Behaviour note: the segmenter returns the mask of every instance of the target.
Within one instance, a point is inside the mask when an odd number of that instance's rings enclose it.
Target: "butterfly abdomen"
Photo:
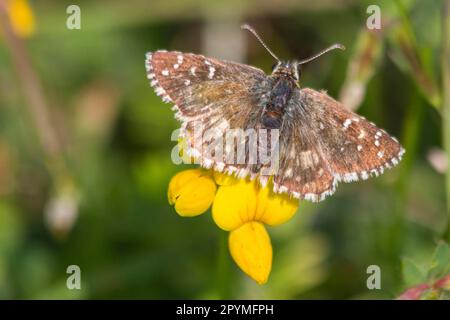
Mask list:
[[[281,126],[283,117],[287,106],[292,96],[293,90],[295,87],[295,83],[292,79],[282,76],[277,76],[274,80],[274,84],[271,90],[269,103],[265,107],[262,117],[262,122],[265,127],[269,129],[279,129]]]

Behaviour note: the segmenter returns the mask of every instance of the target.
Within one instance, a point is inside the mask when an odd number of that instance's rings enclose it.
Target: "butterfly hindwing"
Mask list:
[[[312,124],[314,115],[306,111],[300,103],[300,91],[296,89],[291,100],[286,109],[280,134],[280,144],[279,148],[280,158],[280,163],[278,171],[274,176],[274,191],[279,192],[286,192],[297,198],[313,201],[319,201],[334,192],[337,183],[334,175],[329,165],[328,160],[323,153],[318,142],[320,138],[312,128]]]
[[[303,117],[297,108],[293,106],[292,111],[288,111],[292,117],[285,117],[280,134],[280,160],[278,172],[274,176],[274,191],[279,192],[287,192],[297,198],[306,199],[312,201],[317,201],[334,192],[336,183],[335,178],[330,169],[327,161],[322,154],[313,131],[311,131],[307,122],[309,117]]]

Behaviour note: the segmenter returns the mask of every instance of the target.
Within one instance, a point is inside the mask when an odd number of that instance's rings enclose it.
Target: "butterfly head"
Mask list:
[[[300,80],[299,79],[300,73],[300,66],[297,61],[277,61],[273,66],[272,71],[272,75],[277,76],[282,76],[286,77],[291,78],[296,81]]]
[[[277,61],[272,70],[272,75],[279,75],[291,77],[295,80],[298,81],[300,73],[300,65],[307,63],[317,58],[325,53],[335,49],[345,50],[344,46],[340,44],[335,44],[323,50],[317,54],[309,58],[299,61],[288,61],[288,62],[280,60],[270,49],[263,41],[257,33],[253,28],[246,24],[241,26],[241,28],[250,31],[257,39],[274,59]]]

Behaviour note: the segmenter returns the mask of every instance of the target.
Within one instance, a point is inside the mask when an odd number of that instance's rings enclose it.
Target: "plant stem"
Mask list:
[[[415,35],[413,29],[408,13],[407,9],[401,0],[394,0],[395,4],[399,13],[401,20],[401,28],[402,32],[397,36],[397,43],[405,59],[408,63],[411,74],[423,96],[427,99],[430,104],[438,110],[441,106],[441,98],[438,85],[425,69],[424,66],[426,65]]]
[[[27,100],[26,106],[34,122],[39,139],[46,156],[49,160],[53,160],[61,155],[61,145],[54,127],[51,121],[50,110],[47,102],[38,76],[34,71],[23,40],[17,36],[12,29],[5,3],[0,0],[0,27],[4,32],[5,43],[10,51],[12,60],[15,66],[17,73],[24,95]]]
[[[217,291],[219,299],[230,299],[229,272],[229,268],[230,258],[228,252],[228,232],[220,231],[218,239],[218,244],[217,267]]]
[[[411,184],[411,174],[413,170],[414,163],[417,157],[423,129],[424,119],[423,115],[425,110],[424,102],[417,91],[412,90],[413,93],[410,95],[409,106],[401,136],[404,146],[407,151],[399,169],[399,175],[396,184],[396,194],[394,197],[394,209],[395,214],[393,218],[388,239],[390,251],[390,259],[400,262],[399,258],[403,255],[405,243],[408,236],[408,226],[406,222],[407,204],[410,182]]]
[[[450,0],[446,0],[443,2],[442,19],[442,60],[441,64],[442,68],[442,91],[443,97],[442,108],[443,146],[449,160],[450,160],[450,30]],[[445,179],[447,207],[447,228],[444,237],[450,241],[450,170],[447,168]]]

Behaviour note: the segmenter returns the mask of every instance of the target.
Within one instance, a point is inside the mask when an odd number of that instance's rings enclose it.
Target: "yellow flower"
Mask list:
[[[8,0],[7,3],[7,8],[11,25],[14,31],[18,36],[26,38],[30,36],[34,33],[35,29],[35,21],[33,12],[27,0]]]
[[[259,284],[264,284],[267,280],[271,271],[272,259],[272,248],[269,236],[264,225],[275,226],[287,221],[296,213],[299,201],[284,194],[275,194],[272,190],[272,184],[270,180],[267,187],[261,187],[257,180],[239,179],[226,174],[198,169],[182,171],[173,177],[169,185],[168,195],[170,204],[175,204],[176,212],[182,216],[194,216],[205,212],[212,203],[213,220],[219,228],[229,232],[229,249],[232,257],[236,263],[242,270]]]

